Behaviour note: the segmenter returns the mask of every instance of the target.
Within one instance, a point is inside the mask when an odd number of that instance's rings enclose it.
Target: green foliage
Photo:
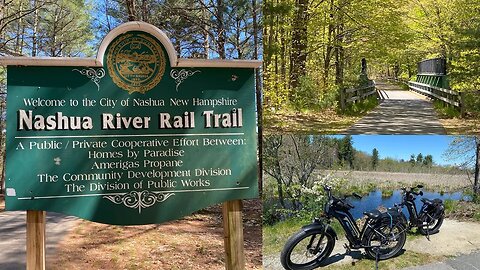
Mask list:
[[[423,163],[423,157],[422,153],[419,153],[416,158],[416,164],[418,165],[422,165]]]
[[[409,162],[412,167],[415,166],[416,163],[415,156],[413,153],[410,157]]]
[[[385,198],[391,197],[393,194],[393,190],[391,189],[387,190],[382,190],[382,197]]]
[[[313,80],[307,76],[301,76],[299,79],[299,84],[297,88],[293,89],[293,93],[291,101],[292,106],[297,110],[307,109],[315,107],[317,105],[318,95],[318,87],[314,80]]]
[[[353,170],[354,166],[355,151],[353,147],[353,141],[351,136],[347,135],[340,139],[338,146],[338,158],[341,165],[342,166],[347,165],[348,163],[349,168]]]
[[[372,155],[371,162],[373,171],[374,169],[375,171],[378,165],[379,157],[379,153],[377,149],[375,147],[372,151]]]
[[[448,214],[454,211],[456,208],[458,204],[458,201],[449,199],[445,200],[444,201],[445,210],[446,214]]]
[[[460,111],[454,107],[452,106],[447,106],[441,101],[437,100],[433,102],[433,104],[435,109],[441,116],[449,118],[456,118],[460,117]]]
[[[366,99],[352,103],[348,106],[347,107],[344,113],[347,115],[357,116],[362,115],[368,112],[373,109],[378,105],[378,101],[377,97],[373,96],[371,96]]]
[[[62,56],[68,57],[81,56],[93,56],[93,49],[91,43],[94,37],[91,26],[92,18],[92,6],[84,1],[72,1],[68,0],[50,1],[34,1],[32,2],[20,0],[21,1],[10,1],[5,8],[5,13],[13,15],[7,20],[0,19],[1,34],[0,37],[0,53],[4,53],[8,55],[20,55],[51,56],[55,57]]]
[[[431,167],[433,164],[433,156],[431,155],[426,155],[423,161],[423,164],[422,165],[427,167]]]
[[[480,90],[479,92],[477,88],[477,91],[469,91],[465,92],[464,97],[465,105],[467,112],[472,118],[476,118],[476,119],[480,118]]]
[[[471,119],[480,116],[480,50],[478,43],[480,36],[479,1],[463,0],[438,0],[398,1],[388,0],[344,1],[338,0],[309,2],[308,14],[302,17],[307,37],[298,42],[305,46],[301,51],[296,50],[293,34],[298,13],[305,1],[281,0],[280,1],[266,0],[264,12],[265,33],[264,37],[265,73],[265,95],[271,97],[265,101],[265,108],[273,107],[278,108],[273,95],[283,95],[281,99],[286,104],[295,101],[294,107],[298,110],[304,105],[311,109],[316,109],[333,106],[334,102],[324,102],[325,106],[315,107],[308,105],[311,93],[305,90],[315,85],[317,93],[314,97],[318,105],[328,96],[323,93],[335,93],[335,87],[345,87],[366,80],[365,76],[360,76],[360,60],[366,58],[368,65],[368,74],[370,78],[381,75],[396,76],[400,78],[414,80],[418,61],[434,57],[444,57],[447,61],[450,85],[454,89],[466,93],[466,109]],[[348,114],[358,115],[374,107],[375,103],[370,106],[361,103],[352,105],[348,110]],[[309,83],[293,89],[291,78],[306,74],[309,79]],[[443,114],[457,117],[458,113],[447,107]],[[298,70],[296,63],[300,60],[305,67]],[[269,73],[280,74],[279,78]]]
[[[299,231],[301,227],[310,224],[313,220],[306,220],[295,218],[291,218],[277,223],[273,225],[269,225],[263,226],[263,254],[268,255],[278,255],[281,251],[290,236]],[[336,220],[332,220],[330,224],[340,238],[343,234],[344,236],[344,231],[341,226]]]

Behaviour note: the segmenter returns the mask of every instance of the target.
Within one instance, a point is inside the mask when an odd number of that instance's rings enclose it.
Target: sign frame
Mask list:
[[[167,35],[156,27],[144,22],[135,21],[122,24],[114,29],[105,36],[97,52],[96,58],[43,57],[0,57],[0,65],[11,66],[34,66],[57,67],[65,66],[74,67],[105,67],[105,55],[108,47],[115,38],[127,32],[134,31],[138,31],[148,33],[154,37],[159,41],[166,51],[171,68],[204,68],[246,68],[255,69],[261,67],[262,61],[254,60],[192,59],[178,58],[174,47]],[[241,212],[242,204],[240,200],[223,202],[223,210],[225,241],[225,249],[227,257],[226,264],[227,269],[243,269],[245,263],[243,247],[243,228],[241,216]],[[45,211],[37,211],[27,210],[27,235],[31,236],[27,241],[27,269],[45,269]]]

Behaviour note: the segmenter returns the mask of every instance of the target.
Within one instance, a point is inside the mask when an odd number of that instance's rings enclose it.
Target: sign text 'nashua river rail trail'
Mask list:
[[[254,71],[261,64],[257,61],[229,61],[178,59],[172,45],[164,33],[144,23],[128,23],[109,33],[102,43],[96,59],[65,59],[58,61],[47,58],[31,61],[15,58],[8,61],[6,204],[7,210],[39,210],[60,212],[103,223],[128,225],[158,223],[179,218],[210,205],[231,200],[258,197],[257,154]]]

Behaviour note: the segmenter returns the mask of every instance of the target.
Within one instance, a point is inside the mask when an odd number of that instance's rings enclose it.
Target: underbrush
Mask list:
[[[451,200],[444,200],[445,210],[445,214],[447,218],[449,218],[464,221],[469,221],[480,222],[480,203],[478,202],[457,201]]]
[[[345,115],[354,116],[360,116],[365,114],[376,107],[379,104],[376,96],[370,96],[370,97],[364,100],[353,103],[347,106],[344,112]]]
[[[458,118],[461,116],[459,110],[452,106],[445,106],[443,102],[437,100],[433,102],[433,105],[435,109],[440,115],[441,117],[452,118]]]

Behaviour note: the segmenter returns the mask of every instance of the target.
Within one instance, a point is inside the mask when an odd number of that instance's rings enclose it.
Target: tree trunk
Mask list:
[[[143,21],[148,23],[149,22],[149,18],[148,5],[146,0],[142,0],[142,4],[141,8],[142,14],[142,19]]]
[[[277,188],[279,199],[280,205],[281,203],[282,208],[286,209],[286,207],[283,192],[283,182],[279,179],[277,179]]]
[[[336,33],[337,39],[335,49],[335,84],[340,87],[338,88],[343,88],[344,80],[344,64],[345,60],[343,44],[344,37],[343,36],[344,25],[343,22],[343,15],[340,11],[338,17],[338,18],[340,22],[337,26],[337,30]]]
[[[307,15],[308,4],[308,0],[296,0],[295,13],[293,24],[293,29],[291,45],[292,50],[290,56],[290,85],[292,90],[297,87],[299,83],[299,79],[306,74],[307,45],[308,40],[307,33],[308,13]],[[291,91],[290,98],[293,99],[293,91]]]
[[[325,88],[328,84],[328,80],[332,55],[333,48],[332,43],[332,39],[334,32],[335,34],[334,17],[334,10],[335,8],[334,4],[334,0],[331,0],[330,5],[329,20],[328,27],[327,46],[325,55],[324,59],[324,63],[323,84]]]
[[[479,182],[480,174],[480,136],[476,136],[475,138],[476,148],[476,155],[475,170],[474,185],[473,190],[477,197],[480,195],[480,180]]]
[[[128,15],[128,21],[135,21],[137,20],[136,15],[136,11],[135,0],[126,0],[126,3]]]
[[[225,31],[224,18],[225,6],[223,0],[217,0],[217,6],[216,10],[217,24],[218,37],[217,38],[218,52],[220,59],[224,59],[226,58],[225,47],[226,38],[225,37]]]
[[[259,166],[259,190],[260,196],[262,195],[263,185],[263,149],[263,122],[262,97],[261,80],[260,75],[260,71],[258,68],[255,70],[256,86],[256,100],[258,128],[258,148],[259,158],[258,162]],[[259,44],[258,39],[258,34],[257,9],[257,0],[252,0],[252,15],[254,50],[253,54],[254,59],[258,59],[258,48]]]
[[[110,15],[108,15],[109,13],[109,6],[108,1],[110,0],[106,0],[104,1],[105,5],[105,10],[104,10],[106,18],[107,28],[107,32],[110,32],[112,29],[110,21]]]
[[[33,5],[35,10],[34,13],[34,18],[32,36],[32,57],[38,56],[37,55],[37,34],[39,22],[39,16],[38,11],[39,13],[38,6],[38,2],[39,1],[35,0]]]

